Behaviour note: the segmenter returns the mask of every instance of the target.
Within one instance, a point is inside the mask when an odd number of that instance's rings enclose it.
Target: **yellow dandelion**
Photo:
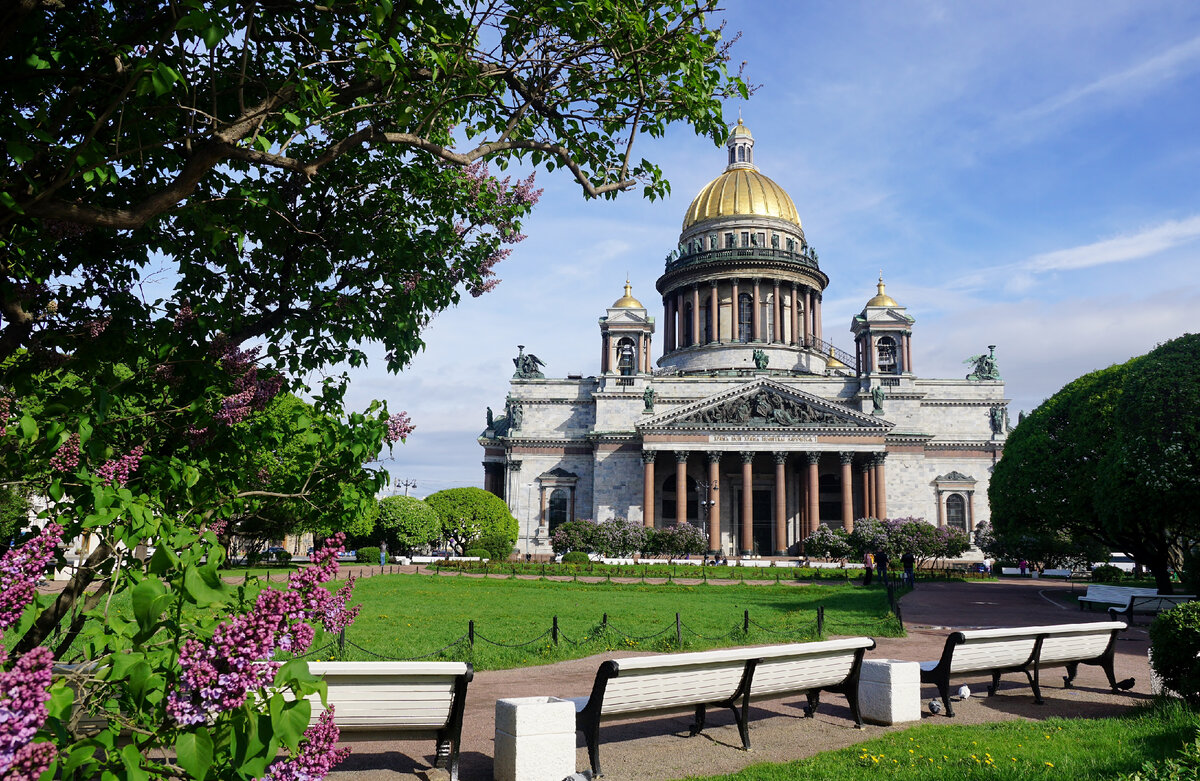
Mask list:
[[[1044,763],[1044,764],[1049,767],[1054,767],[1054,763],[1048,761]]]

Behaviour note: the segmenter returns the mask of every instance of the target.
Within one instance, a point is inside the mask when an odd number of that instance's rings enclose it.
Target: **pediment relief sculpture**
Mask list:
[[[848,416],[842,416],[789,397],[770,389],[761,389],[755,392],[711,406],[672,421],[669,425],[673,427],[685,427],[728,426],[754,428],[845,425],[852,422]]]

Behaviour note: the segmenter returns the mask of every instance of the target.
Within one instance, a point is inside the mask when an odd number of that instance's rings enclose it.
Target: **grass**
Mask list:
[[[852,781],[889,777],[930,781],[955,781],[966,778],[1018,780],[1035,779],[1068,779],[1072,781],[1112,779],[1139,769],[1144,763],[1175,755],[1182,746],[1196,738],[1200,717],[1178,701],[1163,701],[1127,717],[1108,719],[1050,719],[1039,722],[1012,721],[972,726],[924,725],[795,762],[753,765],[733,775],[689,778],[695,781]]]
[[[621,584],[417,575],[379,575],[358,580],[353,601],[364,605],[355,624],[347,630],[345,654],[337,658],[365,660],[382,657],[468,660],[481,670],[519,667],[583,657],[611,649],[658,651],[696,650],[735,645],[816,640],[817,606],[825,607],[824,633],[846,635],[903,636],[903,628],[888,611],[884,590],[841,585],[785,586],[702,586]],[[313,649],[336,643],[336,637],[319,631]],[[469,621],[475,621],[475,646],[467,640]],[[336,650],[328,648],[311,656],[330,659]],[[559,642],[554,644],[552,622],[558,616]],[[749,611],[750,629],[745,633],[745,611]],[[681,614],[677,636],[675,613]]]

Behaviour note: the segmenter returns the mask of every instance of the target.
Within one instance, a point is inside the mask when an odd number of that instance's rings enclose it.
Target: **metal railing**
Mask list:
[[[791,252],[784,250],[761,247],[739,247],[704,251],[679,257],[666,263],[666,272],[696,264],[734,260],[767,260],[791,263],[815,270],[820,271],[817,259],[802,252]]]

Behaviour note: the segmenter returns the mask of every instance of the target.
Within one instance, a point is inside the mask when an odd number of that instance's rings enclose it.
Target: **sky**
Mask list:
[[[1014,420],[1081,374],[1127,360],[1200,324],[1200,2],[1015,0],[1001,2],[729,0],[726,34],[742,33],[730,52],[756,90],[750,100],[725,103],[726,120],[742,116],[755,137],[756,164],[790,193],[830,283],[823,302],[824,337],[853,352],[849,323],[873,294],[881,270],[889,293],[913,315],[914,370],[923,377],[965,377],[964,360],[994,344]],[[724,169],[724,151],[680,124],[660,140],[641,140],[639,154],[658,163],[672,184],[672,197],[651,203],[633,191],[612,202],[588,202],[566,172],[538,173],[543,198],[523,227],[528,237],[497,270],[503,281],[496,290],[439,314],[424,335],[428,346],[401,375],[387,375],[380,360],[352,373],[351,407],[379,398],[409,413],[417,428],[383,465],[417,497],[450,487],[481,486],[485,407],[502,410],[519,344],[545,361],[548,378],[599,372],[599,318],[622,293],[625,277],[659,323],[654,356],[662,356],[662,303],[654,287],[693,196]]]

